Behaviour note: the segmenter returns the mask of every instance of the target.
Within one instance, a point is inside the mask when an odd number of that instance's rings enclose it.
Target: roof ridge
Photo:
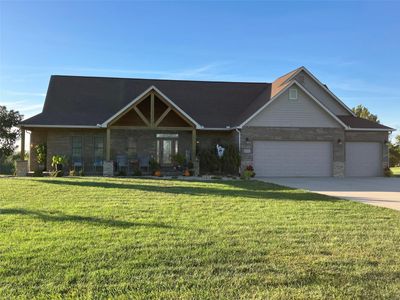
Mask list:
[[[273,83],[266,82],[262,82],[236,81],[222,81],[217,80],[213,81],[208,80],[200,80],[180,79],[176,79],[154,78],[141,78],[133,77],[135,78],[129,77],[117,77],[101,76],[97,76],[75,75],[66,75],[54,74],[50,76],[53,77],[58,77],[85,78],[102,79],[129,80],[133,80],[154,81],[162,81],[183,82],[208,83],[218,83],[237,84],[241,84],[262,85],[269,85]]]

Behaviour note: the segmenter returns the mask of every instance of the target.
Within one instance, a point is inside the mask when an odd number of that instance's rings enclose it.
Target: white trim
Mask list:
[[[83,125],[43,125],[25,124],[21,124],[16,127],[23,127],[42,128],[85,128],[98,129],[102,129],[102,128],[97,126]]]
[[[283,89],[276,95],[269,100],[271,101],[269,101],[259,109],[257,111],[241,124],[237,128],[241,128],[257,115],[280,96],[291,87],[295,84],[313,100],[325,111],[340,124],[346,129],[348,129],[348,126],[344,123],[321,103],[310,93],[299,83],[295,80],[292,81],[292,82]]]
[[[303,66],[302,66],[291,76],[285,81],[287,82],[289,81],[297,75],[302,71],[303,71],[308,75],[323,89],[329,94],[347,110],[352,116],[356,116],[352,110],[343,102],[330,90],[320,81],[319,82],[318,78],[313,75],[308,69]]]
[[[389,132],[396,131],[396,129],[390,128],[391,129],[377,128],[355,128],[349,127],[351,128],[347,128],[346,131],[378,131]]]
[[[204,127],[200,127],[202,128],[197,128],[197,130],[214,131],[231,131],[236,129],[237,127],[221,128],[215,128],[209,127],[211,128]]]
[[[298,98],[298,93],[297,89],[293,88],[290,88],[289,91],[289,100],[296,100],[297,102]]]
[[[152,85],[142,93],[120,110],[100,125],[103,127],[107,127],[109,123],[124,112],[130,109],[135,103],[141,99],[148,93],[152,90],[156,91],[156,92],[166,100],[177,110],[194,124],[195,124],[197,129],[203,127],[199,124],[192,118],[186,113],[170,99],[157,88],[153,85]]]

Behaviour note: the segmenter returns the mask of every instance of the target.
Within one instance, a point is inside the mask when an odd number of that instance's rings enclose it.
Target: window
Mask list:
[[[82,163],[82,137],[80,136],[76,136],[72,137],[72,162],[73,164],[78,163]]]
[[[137,156],[137,146],[136,139],[133,137],[128,137],[127,146],[127,152],[128,158],[136,158]]]
[[[164,134],[160,133],[155,135],[157,136],[155,137],[160,138],[177,138],[180,136],[177,134]]]
[[[100,165],[102,162],[104,158],[104,138],[101,136],[95,136],[94,139],[94,159],[95,165],[98,164]]]
[[[297,100],[298,98],[298,96],[297,89],[294,88],[290,88],[289,91],[289,100]]]

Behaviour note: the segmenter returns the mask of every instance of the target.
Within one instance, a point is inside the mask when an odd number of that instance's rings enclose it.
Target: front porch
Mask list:
[[[105,159],[103,163],[103,175],[108,176],[119,174],[133,175],[138,172],[146,174],[151,174],[157,168],[165,172],[182,171],[177,169],[178,164],[182,167],[196,163],[196,149],[197,139],[196,124],[186,116],[165,96],[152,89],[130,104],[122,111],[115,115],[106,122],[106,140]]]

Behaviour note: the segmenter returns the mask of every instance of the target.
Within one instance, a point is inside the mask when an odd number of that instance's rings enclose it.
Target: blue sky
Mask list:
[[[229,2],[76,2],[10,2],[0,1],[0,104],[19,110],[28,117],[41,111],[50,75],[55,74],[208,80],[269,82],[303,64],[349,106],[363,104],[380,117],[382,123],[400,129],[400,2]]]

